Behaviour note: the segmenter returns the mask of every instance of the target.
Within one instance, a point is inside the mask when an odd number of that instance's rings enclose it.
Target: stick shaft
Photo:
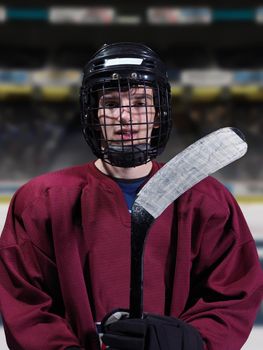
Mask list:
[[[133,208],[133,214],[131,220],[131,256],[130,279],[130,318],[143,318],[143,263],[144,243],[152,223],[153,223],[154,219],[144,208],[139,205],[135,204]]]

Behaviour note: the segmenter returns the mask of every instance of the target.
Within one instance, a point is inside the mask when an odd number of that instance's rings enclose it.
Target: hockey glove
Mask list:
[[[109,349],[120,350],[204,350],[203,340],[196,329],[182,321],[173,317],[161,316],[148,314],[142,319],[123,319],[105,326],[104,329],[104,334],[102,338],[103,343],[107,345]]]

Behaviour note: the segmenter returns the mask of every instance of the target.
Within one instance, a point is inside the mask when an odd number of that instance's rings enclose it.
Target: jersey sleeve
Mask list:
[[[191,284],[187,306],[182,314],[181,318],[196,328],[201,334],[208,350],[220,350],[224,349],[239,350],[245,342],[252,328],[263,294],[263,274],[255,244],[241,210],[233,197],[226,191],[226,198],[222,198],[216,202],[217,209],[202,226],[202,233],[192,252],[193,256],[191,275]]]
[[[63,304],[60,292],[55,261],[42,250],[33,243],[28,234],[27,229],[33,223],[25,222],[16,207],[16,197],[15,195],[10,205],[3,232],[0,241],[0,304],[4,327],[8,346],[12,349],[22,349],[33,350],[37,349],[54,350],[64,350],[71,347],[82,349],[79,344],[78,340],[67,321],[64,312]]]

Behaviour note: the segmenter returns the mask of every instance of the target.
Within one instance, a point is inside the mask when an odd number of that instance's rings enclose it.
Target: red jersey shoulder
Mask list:
[[[229,206],[235,205],[236,203],[235,199],[226,187],[226,186],[213,177],[209,176],[195,185],[185,193],[181,198],[196,203],[196,205],[202,203],[202,207],[207,207],[211,206],[214,208],[216,208],[228,213],[229,211]]]
[[[211,176],[208,176],[208,177],[204,179],[198,183],[194,186],[193,186],[192,190],[201,192],[202,193],[210,195],[210,196],[215,198],[215,199],[222,194],[225,196],[225,195],[229,193],[229,192],[225,185],[215,178]]]
[[[89,181],[90,173],[88,170],[90,164],[85,164],[78,166],[70,167],[47,173],[36,177],[32,179],[23,185],[15,194],[13,198],[16,202],[16,209],[21,212],[27,205],[32,204],[36,200],[46,195],[50,189],[54,188],[61,189],[73,189],[76,191],[81,191],[84,186],[86,186]]]

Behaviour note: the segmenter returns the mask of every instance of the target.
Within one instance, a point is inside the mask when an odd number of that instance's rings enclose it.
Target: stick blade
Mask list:
[[[226,127],[211,133],[195,142],[173,158],[162,167],[147,183],[140,191],[135,202],[141,206],[156,219],[174,200],[176,200],[182,194],[196,184],[208,176],[229,164],[242,157],[247,151],[247,144],[242,133],[237,128]]]

